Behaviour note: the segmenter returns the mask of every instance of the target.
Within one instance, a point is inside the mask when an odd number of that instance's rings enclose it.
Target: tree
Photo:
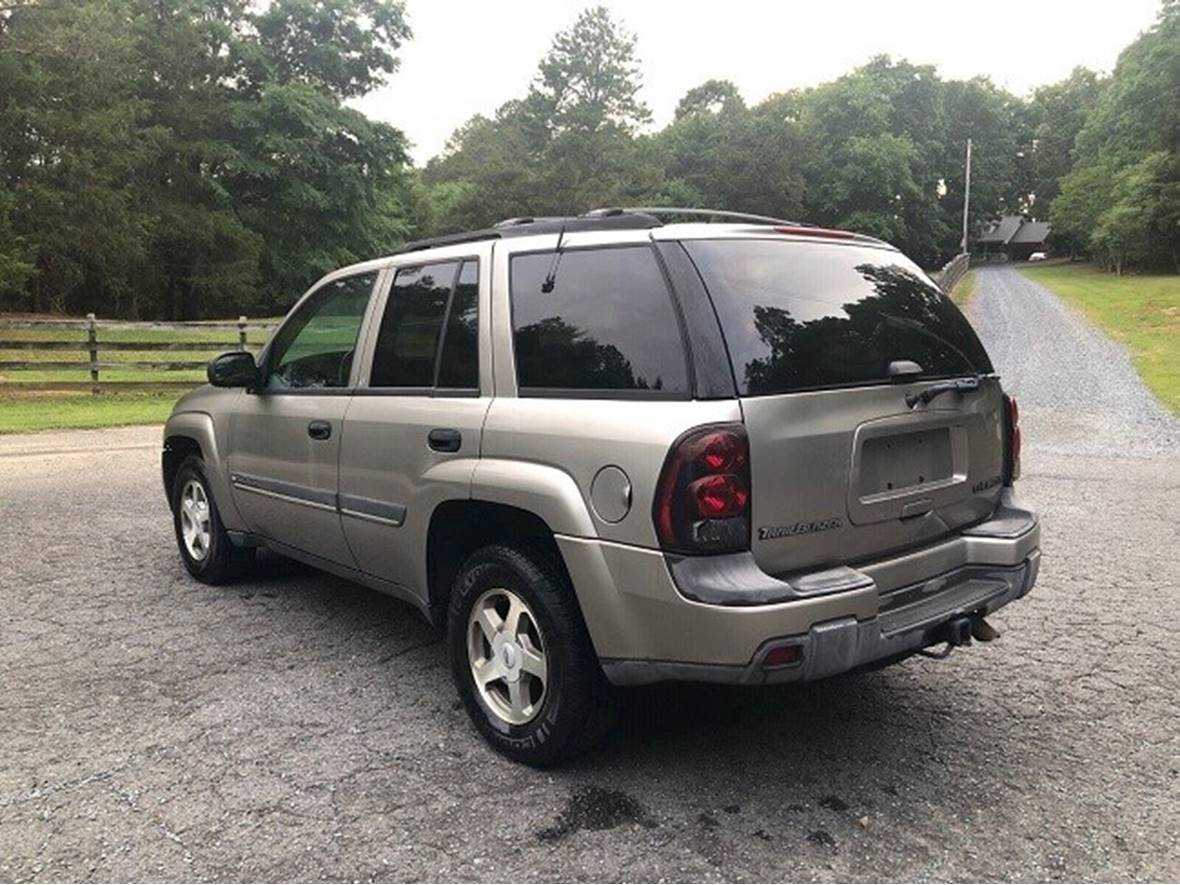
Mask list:
[[[1032,210],[1043,216],[1060,190],[1060,181],[1069,173],[1074,161],[1073,149],[1078,134],[1095,105],[1100,92],[1101,83],[1096,73],[1079,66],[1065,80],[1036,89],[1028,105],[1028,121],[1031,132]]]
[[[145,260],[150,219],[141,214],[135,191],[137,169],[151,149],[141,136],[142,104],[135,94],[133,41],[112,3],[65,3],[19,5],[0,20],[0,199],[7,208],[10,227],[21,232],[22,242],[0,245],[0,251],[19,256],[8,261],[26,281],[21,286],[14,275],[0,284],[13,305],[38,311],[59,310],[75,305],[81,308],[112,301],[119,305],[130,296],[130,278]]]
[[[400,65],[395,51],[412,36],[405,19],[404,0],[275,0],[250,19],[257,33],[257,43],[247,43],[242,52],[248,79],[254,84],[269,82],[302,83],[341,99],[352,98],[366,94],[382,84]]]
[[[1176,155],[1161,151],[1150,154],[1138,163],[1124,168],[1116,175],[1113,185],[1113,202],[1101,212],[1097,219],[1089,240],[1091,249],[1106,268],[1120,274],[1127,265],[1150,266],[1180,274],[1180,252],[1177,248],[1180,225],[1180,171]]]
[[[1162,5],[1156,24],[1123,51],[1110,78],[1102,85],[1094,107],[1076,136],[1074,168],[1061,182],[1061,193],[1050,209],[1055,231],[1073,245],[1084,244],[1102,263],[1119,273],[1129,266],[1180,272],[1180,88],[1180,3],[1170,0]]]
[[[1068,250],[1072,258],[1086,250],[1103,211],[1112,204],[1114,179],[1116,171],[1112,164],[1093,164],[1075,169],[1062,179],[1059,186],[1059,192],[1050,205],[1050,217],[1052,221],[1052,240],[1059,247]]]
[[[679,121],[692,116],[718,115],[722,113],[731,114],[746,110],[746,105],[736,86],[729,80],[710,79],[686,93],[679,102],[675,111],[674,120]]]
[[[845,76],[804,93],[801,116],[808,157],[806,172],[808,216],[824,224],[853,228],[892,241],[925,266],[933,266],[947,253],[951,233],[940,210],[939,185],[950,176],[945,167],[943,85],[932,68],[879,57]]]
[[[540,61],[536,78],[526,97],[503,104],[492,118],[477,115],[455,131],[442,155],[429,161],[421,179],[432,192],[427,202],[430,232],[488,225],[506,217],[578,213],[594,207],[642,202],[648,198],[685,193],[683,185],[666,180],[660,146],[635,135],[636,128],[650,117],[638,94],[640,85],[634,39],[601,6],[584,11],[570,28],[557,34],[547,55]]]
[[[1006,214],[1021,214],[1027,209],[1032,186],[1029,176],[1027,149],[1030,139],[1019,100],[983,76],[964,81],[950,81],[945,84],[943,106],[946,121],[945,152],[942,160],[944,193],[939,202],[943,223],[951,232],[957,252],[965,191],[965,151],[968,138],[972,139],[972,170],[969,231],[977,230],[984,221]]]
[[[532,91],[536,113],[541,116],[548,131],[555,137],[568,133],[588,134],[611,126],[628,134],[650,119],[650,112],[638,96],[641,80],[639,67],[635,54],[635,38],[614,21],[604,6],[585,9],[570,28],[557,34],[548,54],[540,63]]]
[[[697,195],[696,202],[707,207],[725,208],[794,219],[802,213],[803,187],[800,128],[786,108],[792,99],[785,97],[770,99],[755,109],[748,108],[732,82],[711,80],[689,91],[679,103],[674,121],[654,141],[664,153],[663,162],[667,179],[682,183],[689,194]]]
[[[0,233],[20,231],[0,241],[0,292],[5,304],[42,310],[186,318],[282,306],[327,269],[388,250],[407,235],[412,204],[402,133],[342,105],[397,69],[396,49],[409,34],[399,0],[279,0],[262,6],[245,0],[59,0],[18,5],[0,13]]]

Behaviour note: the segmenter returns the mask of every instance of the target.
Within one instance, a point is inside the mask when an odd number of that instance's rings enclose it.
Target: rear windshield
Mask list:
[[[977,336],[955,305],[911,262],[896,251],[869,245],[763,240],[699,240],[683,242],[709,290],[722,325],[741,395],[753,396],[819,388],[888,383],[890,362],[905,360],[918,363],[925,379],[991,372],[991,363]]]

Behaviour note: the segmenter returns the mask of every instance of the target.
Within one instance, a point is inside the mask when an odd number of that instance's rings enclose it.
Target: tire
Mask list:
[[[182,560],[188,572],[199,581],[212,585],[223,584],[239,576],[253,556],[253,550],[236,547],[229,539],[214,501],[203,461],[199,456],[189,455],[182,463],[173,482],[171,501],[175,535]],[[195,521],[199,526],[197,544],[192,541],[192,526]],[[196,507],[186,506],[186,495],[196,503]]]
[[[542,550],[493,545],[476,550],[465,562],[455,580],[448,613],[448,639],[454,679],[463,704],[477,729],[498,752],[515,761],[541,769],[556,765],[588,749],[609,730],[616,706],[614,692],[601,670],[571,586],[562,569]],[[474,670],[482,659],[485,673],[500,673],[481,689]],[[524,700],[514,709],[511,684],[514,672]],[[511,630],[514,597],[524,607],[517,619],[517,633]],[[499,629],[489,633],[488,617],[495,623],[495,611],[503,618]],[[544,663],[544,678],[538,687],[537,652]],[[472,617],[477,607],[486,617]]]

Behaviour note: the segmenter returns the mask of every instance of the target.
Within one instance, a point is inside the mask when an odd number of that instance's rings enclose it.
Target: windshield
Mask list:
[[[880,247],[781,240],[730,240],[685,240],[683,244],[706,284],[720,320],[741,395],[754,396],[830,387],[889,383],[889,363],[906,359],[920,365],[922,379],[991,373],[991,363],[979,340],[957,307],[911,262],[896,251]]]

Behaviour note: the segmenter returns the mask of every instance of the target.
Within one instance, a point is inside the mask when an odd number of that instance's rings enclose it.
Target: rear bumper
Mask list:
[[[937,642],[939,629],[950,620],[969,615],[985,615],[1028,593],[1038,577],[1040,532],[1037,514],[1019,504],[1008,489],[994,518],[934,545],[882,560],[782,579],[764,574],[747,554],[689,560],[667,559],[657,551],[570,537],[557,538],[607,678],[619,685],[634,685],[666,680],[758,684],[819,679],[911,652]],[[797,663],[778,667],[764,666],[766,654],[778,645],[797,645],[802,653]]]

